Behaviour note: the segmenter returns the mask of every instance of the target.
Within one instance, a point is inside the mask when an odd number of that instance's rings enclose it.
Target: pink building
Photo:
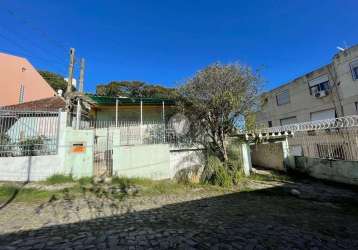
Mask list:
[[[3,53],[0,53],[0,106],[4,106],[17,104],[50,97],[56,96],[56,93],[29,62],[28,60],[24,58]]]

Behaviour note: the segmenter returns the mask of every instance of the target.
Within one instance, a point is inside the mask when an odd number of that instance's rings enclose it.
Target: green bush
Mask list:
[[[202,181],[204,184],[208,184],[217,185],[224,187],[229,187],[233,184],[232,177],[231,175],[230,177],[230,173],[224,164],[220,161],[218,157],[212,155],[208,157],[207,164],[204,170],[202,177]]]
[[[81,184],[79,185],[87,185],[93,183],[93,178],[91,177],[83,177],[79,179],[78,178],[78,182]]]
[[[242,170],[241,147],[239,139],[230,139],[228,143],[227,150],[228,160],[225,162],[220,161],[220,159],[216,156],[214,152],[209,152],[209,155],[207,159],[207,163],[204,169],[202,177],[202,182],[208,184],[217,185],[225,187],[229,187],[234,184],[238,184],[242,179],[244,175]]]
[[[4,157],[11,156],[11,141],[9,136],[4,133],[0,133],[0,157]]]
[[[72,176],[70,175],[66,175],[56,174],[51,176],[46,179],[46,183],[51,185],[54,184],[58,184],[65,183],[74,182],[74,180]]]
[[[19,146],[21,150],[23,156],[32,156],[39,155],[40,152],[43,147],[44,142],[42,138],[40,137],[37,137],[33,138],[28,138],[24,140],[20,141]]]
[[[115,184],[119,186],[122,190],[126,190],[132,186],[134,185],[134,184],[133,180],[127,177],[119,176],[117,176],[112,178],[112,184]]]

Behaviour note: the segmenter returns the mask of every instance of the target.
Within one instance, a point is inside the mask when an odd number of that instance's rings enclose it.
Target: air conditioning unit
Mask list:
[[[315,93],[315,97],[317,98],[321,98],[326,96],[328,94],[327,91],[323,90],[324,91],[319,91]]]

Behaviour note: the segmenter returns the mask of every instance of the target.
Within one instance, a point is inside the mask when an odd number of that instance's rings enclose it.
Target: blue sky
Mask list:
[[[59,1],[41,0],[26,1],[0,0],[0,51],[27,57],[37,68],[67,74],[68,56],[68,47],[74,47],[78,58],[82,57],[86,58],[85,90],[95,91],[95,85],[113,80],[139,80],[173,87],[194,75],[196,71],[211,63],[219,61],[225,63],[238,61],[259,69],[266,82],[266,89],[273,88],[329,62],[337,51],[336,46],[351,46],[358,43],[358,0],[329,1],[297,1],[293,0],[281,1],[266,0],[236,1],[185,0],[177,1],[118,1],[63,0]]]

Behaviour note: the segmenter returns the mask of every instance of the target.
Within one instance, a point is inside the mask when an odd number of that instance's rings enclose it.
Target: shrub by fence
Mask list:
[[[27,156],[57,154],[58,141],[59,111],[53,111],[25,110],[20,110],[1,108],[0,111],[0,157]]]

